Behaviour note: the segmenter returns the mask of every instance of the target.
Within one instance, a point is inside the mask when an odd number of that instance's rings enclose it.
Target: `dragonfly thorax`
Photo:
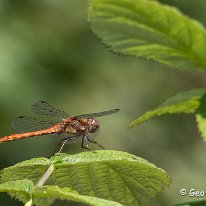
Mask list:
[[[65,119],[63,124],[65,125],[64,128],[64,132],[69,133],[82,135],[81,134],[91,133],[95,133],[100,127],[100,123],[96,119],[92,118],[82,118],[80,119],[76,118],[72,120],[70,119]]]

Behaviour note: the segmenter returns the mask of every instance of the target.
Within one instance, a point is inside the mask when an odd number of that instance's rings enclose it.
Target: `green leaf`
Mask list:
[[[206,31],[202,24],[183,14],[177,9],[173,7],[164,5],[156,1],[140,0],[120,0],[116,1],[112,0],[90,0],[89,18],[91,22],[94,33],[107,45],[110,46],[113,51],[127,55],[133,55],[139,57],[144,57],[164,64],[182,68],[199,69],[206,69],[206,54],[205,50],[206,46]]]
[[[197,114],[196,117],[197,125],[200,132],[205,142],[206,142],[206,118],[201,115],[202,114]]]
[[[155,117],[167,114],[182,113],[196,113],[194,112],[203,113],[200,110],[201,107],[206,107],[204,102],[202,100],[203,97],[206,92],[206,90],[204,89],[195,89],[188,91],[179,93],[174,96],[169,98],[161,104],[156,108],[152,110],[147,112],[139,117],[130,124],[129,127],[130,128],[134,126],[138,125]]]
[[[119,203],[98,198],[84,195],[81,195],[75,191],[74,191],[69,188],[61,188],[57,186],[43,186],[38,188],[34,188],[33,182],[29,180],[24,179],[24,180],[11,181],[6,183],[0,184],[0,192],[16,192],[21,193],[27,196],[27,199],[22,202],[27,203],[30,199],[33,203],[33,204],[41,206],[46,205],[51,205],[56,198],[63,200],[65,199],[83,203],[93,206],[106,206],[104,205],[113,206],[121,206],[121,204]]]
[[[205,142],[206,140],[206,94],[204,94],[201,99],[201,104],[197,110],[196,113],[196,119],[199,130]]]
[[[190,202],[178,204],[175,206],[205,206],[206,205],[206,201],[192,201],[194,202]]]
[[[0,184],[0,192],[7,192],[13,197],[15,197],[19,199],[20,201],[25,202],[29,200],[31,196],[30,195],[32,192],[34,188],[33,182],[29,180],[21,180],[19,181],[13,181]]]
[[[30,193],[33,191],[34,187],[33,182],[29,180],[20,180],[18,181],[13,181],[0,184],[0,192],[21,192],[28,196],[28,200],[30,197]]]
[[[188,91],[179,93],[174,96],[169,98],[153,110],[149,111],[142,115],[132,122],[129,126],[129,128],[139,125],[157,116],[166,115],[164,114],[185,113],[193,113],[195,114],[198,128],[205,142],[206,140],[206,90],[204,89],[195,89]]]
[[[95,206],[106,206],[104,205],[113,206],[122,206],[122,204],[116,202],[103,199],[95,197],[85,195],[81,195],[77,192],[72,190],[69,188],[61,188],[57,186],[43,186],[43,187],[35,189],[34,193],[34,197],[36,198],[43,197],[52,198],[57,197],[60,199],[66,199],[78,202],[84,203],[88,205]],[[41,206],[41,204],[38,205]]]
[[[39,158],[26,161],[15,165],[15,166],[4,169],[1,173],[1,182],[3,183],[8,181],[12,181],[24,179],[28,179],[36,183],[45,172],[50,165],[53,165],[55,169],[54,171],[45,184],[50,185],[57,186],[61,188],[68,187],[82,195],[110,200],[120,203],[123,205],[143,206],[150,205],[150,199],[155,197],[158,193],[162,191],[164,185],[169,185],[170,179],[164,171],[143,159],[124,152],[104,150],[105,151],[85,152],[73,155],[65,155],[55,156],[49,159]]]

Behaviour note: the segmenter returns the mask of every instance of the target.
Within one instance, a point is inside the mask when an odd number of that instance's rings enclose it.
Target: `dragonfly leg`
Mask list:
[[[67,139],[64,140],[57,154],[59,155],[61,152],[63,148],[67,141],[71,140],[67,138]],[[61,140],[60,144],[62,142]]]
[[[85,134],[82,139],[82,148],[87,149],[94,151],[95,150],[88,145],[88,141],[89,141],[87,136]]]
[[[77,136],[68,137],[61,139],[57,145],[54,152],[51,156],[48,157],[50,157],[54,155],[56,153],[59,155],[63,148],[65,144],[69,141],[79,137],[80,136],[75,135]],[[62,143],[62,144],[58,152],[57,151],[58,148],[61,143]]]
[[[87,138],[88,141],[93,143],[96,144],[103,149],[105,149],[105,148],[92,138],[88,137]]]

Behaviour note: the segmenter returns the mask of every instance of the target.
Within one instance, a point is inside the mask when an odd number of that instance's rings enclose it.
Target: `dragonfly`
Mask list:
[[[99,121],[95,118],[99,117],[113,114],[119,111],[119,109],[114,109],[106,111],[87,114],[83,114],[75,116],[71,116],[66,112],[56,108],[50,105],[44,101],[37,101],[32,106],[32,110],[35,114],[44,115],[48,115],[61,119],[58,121],[52,121],[42,120],[30,117],[22,116],[15,119],[11,124],[12,127],[20,133],[14,134],[0,138],[0,143],[2,143],[22,139],[37,136],[50,135],[48,134],[58,135],[61,139],[58,144],[56,150],[61,143],[63,143],[58,153],[61,152],[65,144],[70,142],[71,140],[80,139],[82,142],[82,148],[93,150],[89,145],[89,142],[93,143],[104,149],[104,147],[95,141],[91,134],[95,133],[99,130],[100,126]]]

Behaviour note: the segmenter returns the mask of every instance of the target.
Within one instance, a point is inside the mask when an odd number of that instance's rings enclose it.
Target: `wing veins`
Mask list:
[[[92,113],[88,114],[84,114],[76,116],[76,117],[81,118],[94,118],[104,116],[113,114],[118,112],[120,110],[118,109],[112,109],[114,110],[110,110],[101,112]]]
[[[47,102],[43,101],[39,101],[35,102],[32,106],[32,111],[37,114],[44,115],[50,115],[55,117],[59,117],[64,119],[69,117],[70,115],[66,112],[56,108],[48,104]]]
[[[53,126],[54,125],[58,123],[58,122],[53,121],[53,122],[46,121],[24,116],[21,116],[17,118],[11,123],[12,128],[13,128],[19,132],[31,132],[41,130],[43,130]]]

